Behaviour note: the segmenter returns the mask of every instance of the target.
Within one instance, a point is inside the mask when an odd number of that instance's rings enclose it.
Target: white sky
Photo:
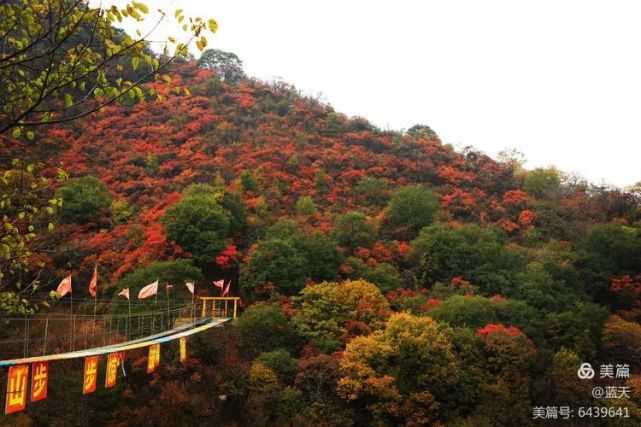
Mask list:
[[[594,182],[627,186],[641,180],[641,24],[641,1],[542,0],[534,1],[507,0],[379,1],[343,0],[303,1],[285,0],[263,1],[234,0],[147,0],[147,6],[172,11],[180,7],[188,14],[217,19],[220,30],[209,38],[209,46],[234,52],[244,61],[246,74],[266,80],[280,78],[308,94],[319,94],[339,112],[365,117],[380,128],[405,129],[419,122],[431,126],[445,142],[460,147],[472,145],[493,156],[505,148],[516,148],[526,155],[528,168],[553,164],[567,172],[576,172]],[[178,30],[166,24],[154,39]]]

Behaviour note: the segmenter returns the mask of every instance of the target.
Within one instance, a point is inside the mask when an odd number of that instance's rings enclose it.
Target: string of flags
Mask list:
[[[72,295],[72,274],[62,279],[56,290],[57,298],[61,298],[68,294]],[[141,288],[138,295],[138,299],[145,299],[157,295],[158,291],[159,279]],[[97,266],[96,264],[89,286],[89,293],[92,298],[96,298],[97,294],[98,278],[98,273]],[[212,281],[214,286],[220,288],[222,298],[230,293],[231,280],[229,280],[226,285],[224,279]],[[123,288],[118,294],[118,296],[122,296],[130,300],[130,293],[129,288]],[[194,282],[184,283],[190,293],[194,295]],[[172,285],[167,283],[166,288],[167,292],[174,287]]]
[[[28,399],[32,403],[47,399],[49,379],[49,361],[37,361],[30,364],[17,365],[9,367],[5,407],[5,415],[25,410]],[[99,379],[99,356],[85,356],[82,391],[83,395],[91,394],[97,390]],[[124,351],[107,354],[105,373],[104,389],[113,388],[117,384],[118,368],[124,365],[125,357]],[[147,374],[153,373],[160,365],[160,344],[152,344],[148,347]],[[182,336],[179,340],[180,363],[187,363],[187,338]],[[29,382],[29,373],[31,373],[31,381]]]

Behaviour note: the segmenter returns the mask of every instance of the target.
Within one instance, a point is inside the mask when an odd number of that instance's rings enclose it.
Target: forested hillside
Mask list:
[[[379,130],[364,118],[348,117],[282,83],[269,84],[245,77],[231,79],[201,63],[177,61],[167,73],[172,83],[147,83],[148,101],[135,95],[81,120],[38,129],[33,143],[4,137],[1,156],[9,160],[26,147],[37,166],[32,171],[49,179],[41,200],[63,199],[50,231],[33,238],[29,263],[41,268],[2,280],[42,283],[30,301],[41,301],[70,270],[78,283],[88,283],[96,263],[101,275],[100,310],[107,313],[121,288],[131,288],[132,295],[154,278],[175,285],[176,298],[191,298],[182,282],[195,279],[199,294],[215,294],[212,279],[232,280],[231,293],[242,297],[244,311],[234,326],[196,340],[188,366],[163,368],[149,382],[139,366],[125,382],[75,407],[64,407],[68,423],[88,410],[91,419],[114,425],[195,425],[440,425],[457,426],[530,425],[533,407],[626,406],[632,417],[612,425],[639,425],[641,414],[641,193],[590,184],[549,167],[526,171],[516,158],[493,159],[471,147],[459,152],[441,140],[426,124],[404,131]],[[581,362],[629,364],[631,378],[603,381],[635,390],[629,399],[593,400],[588,385],[575,376]],[[34,409],[22,418],[42,424],[62,403],[50,402],[47,411]],[[60,388],[57,402],[72,401],[70,394]]]

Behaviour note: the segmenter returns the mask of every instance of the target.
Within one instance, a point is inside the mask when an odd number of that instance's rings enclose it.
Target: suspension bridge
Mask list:
[[[125,375],[124,362],[128,350],[147,349],[147,373],[153,373],[160,364],[161,345],[175,341],[179,341],[180,361],[187,361],[187,341],[189,337],[226,324],[237,316],[240,301],[238,297],[202,297],[188,305],[171,306],[161,309],[122,314],[53,314],[28,314],[20,317],[0,316],[0,369],[7,369],[6,384],[5,415],[24,410],[29,402],[33,403],[46,398],[48,381],[51,362],[74,359],[84,359],[84,378],[81,393],[86,394],[94,392],[99,382],[99,358],[106,357],[105,372],[105,388],[114,387],[118,377],[118,367]]]

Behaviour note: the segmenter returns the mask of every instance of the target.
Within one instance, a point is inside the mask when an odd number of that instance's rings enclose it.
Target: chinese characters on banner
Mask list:
[[[160,364],[160,344],[154,344],[149,346],[147,373],[153,373]]]
[[[108,355],[107,362],[106,376],[105,383],[105,388],[110,388],[115,386],[116,382],[118,369],[120,361],[121,355],[120,353],[113,353]]]
[[[47,395],[48,385],[48,362],[44,361],[34,362],[32,365],[31,397],[31,402],[34,402],[46,399]]]
[[[84,376],[83,387],[83,394],[87,394],[95,392],[96,388],[97,380],[98,360],[98,356],[91,356],[85,358]]]
[[[5,415],[24,410],[26,406],[27,394],[27,385],[29,368],[28,364],[9,367],[7,390],[5,408]]]
[[[180,340],[180,362],[185,363],[187,359],[187,342],[186,337],[181,337]]]

